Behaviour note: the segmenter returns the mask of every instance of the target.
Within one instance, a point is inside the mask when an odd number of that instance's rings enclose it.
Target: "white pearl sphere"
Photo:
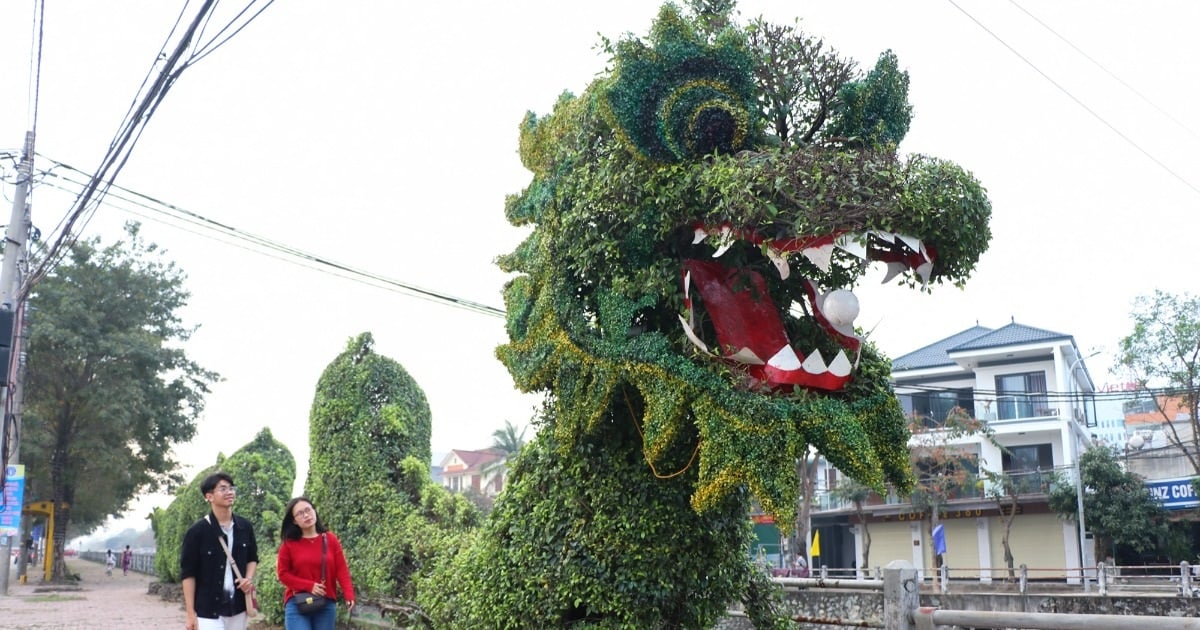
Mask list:
[[[823,304],[823,313],[829,322],[840,327],[851,327],[860,312],[860,306],[857,298],[850,290],[838,289],[826,295]]]

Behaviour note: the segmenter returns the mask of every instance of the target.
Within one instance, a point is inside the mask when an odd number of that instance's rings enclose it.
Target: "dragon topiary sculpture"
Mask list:
[[[509,486],[469,564],[493,567],[459,601],[504,589],[517,592],[488,604],[494,627],[525,627],[508,616],[540,611],[539,623],[561,625],[587,620],[604,627],[692,627],[709,623],[731,597],[745,594],[750,571],[729,566],[746,555],[745,529],[728,525],[747,522],[748,494],[785,526],[793,519],[797,496],[796,461],[814,447],[841,471],[875,488],[911,489],[906,420],[888,384],[889,364],[853,327],[859,306],[850,288],[875,260],[912,287],[964,282],[988,244],[990,205],[979,182],[953,163],[925,156],[898,158],[895,145],[908,126],[907,82],[889,52],[868,76],[854,81],[849,73],[790,116],[809,128],[802,138],[781,137],[779,124],[768,125],[780,89],[766,82],[771,62],[754,29],[716,26],[666,5],[645,41],[629,37],[613,46],[613,67],[578,97],[564,94],[548,117],[527,116],[521,127],[520,156],[534,177],[527,189],[506,202],[510,223],[535,228],[517,250],[499,260],[502,269],[517,274],[506,289],[508,343],[497,351],[521,390],[551,394],[539,436],[513,469]],[[698,583],[717,603],[701,612],[665,613],[698,596]],[[682,559],[695,560],[689,579],[665,578]],[[617,493],[617,505],[604,508],[591,486]],[[625,590],[654,591],[653,598],[621,597]],[[631,609],[655,609],[648,618]],[[666,513],[679,529],[660,522]]]

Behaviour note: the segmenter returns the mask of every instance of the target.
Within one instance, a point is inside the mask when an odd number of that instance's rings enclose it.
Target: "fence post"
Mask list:
[[[1019,592],[1024,595],[1027,591],[1028,577],[1028,569],[1026,564],[1022,563],[1019,567]]]
[[[1097,576],[1098,592],[1100,596],[1107,596],[1108,592],[1108,569],[1103,561],[1097,564]]]
[[[884,611],[883,626],[891,630],[915,630],[914,622],[912,618],[920,604],[916,569],[909,561],[895,560],[889,563],[883,571],[884,589]]]
[[[1180,595],[1184,597],[1192,597],[1191,576],[1191,569],[1189,563],[1183,560],[1180,564]]]
[[[949,572],[948,565],[944,564],[939,568],[940,590],[943,595],[949,593]]]

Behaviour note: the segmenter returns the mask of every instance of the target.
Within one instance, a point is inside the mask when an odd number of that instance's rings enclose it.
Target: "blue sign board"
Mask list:
[[[25,484],[25,465],[8,465],[5,470],[3,493],[3,503],[0,507],[0,536],[15,537],[19,535],[21,514],[23,507],[23,496]]]
[[[1192,477],[1170,479],[1150,480],[1146,481],[1146,486],[1152,496],[1163,508],[1171,510],[1194,508],[1200,505],[1200,498],[1196,495],[1192,485]]]

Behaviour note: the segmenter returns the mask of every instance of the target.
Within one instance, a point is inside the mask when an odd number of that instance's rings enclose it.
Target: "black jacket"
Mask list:
[[[194,603],[197,616],[207,618],[236,615],[246,611],[245,594],[236,589],[233,601],[226,599],[224,584],[227,559],[219,541],[225,537],[215,517],[211,514],[197,521],[185,533],[181,551],[181,579],[194,578],[196,583]],[[251,522],[235,514],[233,518],[233,532],[234,546],[230,550],[239,571],[244,577],[248,562],[258,563],[257,545]]]

